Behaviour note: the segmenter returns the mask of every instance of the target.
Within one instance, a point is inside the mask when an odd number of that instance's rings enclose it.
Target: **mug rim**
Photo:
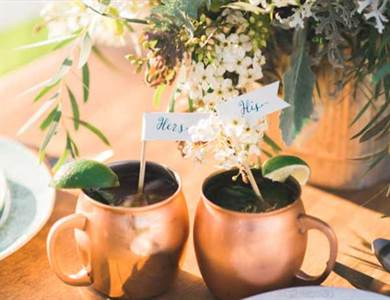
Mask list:
[[[228,170],[218,170],[212,173],[206,177],[203,181],[201,188],[201,197],[204,203],[210,206],[211,208],[223,213],[234,216],[253,218],[256,217],[266,217],[281,214],[286,211],[291,210],[301,203],[302,203],[301,196],[302,192],[302,188],[296,179],[292,177],[290,178],[298,188],[298,196],[290,204],[279,209],[274,210],[267,212],[244,212],[231,210],[218,205],[206,197],[204,193],[204,188],[207,181],[214,177],[223,173],[228,172],[235,169],[230,169]]]
[[[178,187],[174,193],[165,199],[153,204],[148,205],[139,207],[133,207],[113,206],[100,202],[96,200],[91,197],[81,188],[81,197],[89,202],[94,205],[100,207],[104,209],[113,211],[118,212],[142,212],[152,210],[168,204],[180,194],[182,189],[182,183],[181,178],[177,171],[174,170],[164,164],[157,163],[153,161],[146,161],[146,164],[153,164],[164,168],[172,172],[177,182]],[[118,160],[120,161],[115,161],[107,164],[107,166],[111,168],[113,166],[122,165],[128,163],[140,163],[140,160]]]

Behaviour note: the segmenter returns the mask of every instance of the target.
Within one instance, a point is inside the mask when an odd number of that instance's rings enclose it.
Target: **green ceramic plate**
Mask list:
[[[4,173],[10,196],[11,202],[9,215],[6,221],[0,228],[0,260],[15,252],[34,237],[46,223],[52,212],[55,200],[55,190],[49,186],[51,179],[50,172],[44,164],[39,164],[37,156],[27,148],[18,142],[8,139],[0,137],[0,168]]]

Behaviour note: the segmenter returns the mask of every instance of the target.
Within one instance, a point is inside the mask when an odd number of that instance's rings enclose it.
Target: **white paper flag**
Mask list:
[[[284,109],[290,105],[278,97],[278,93],[279,81],[273,83],[258,89],[252,92],[232,98],[225,102],[221,102],[215,106],[219,117],[223,120],[228,121],[235,118],[237,119],[244,118],[249,122],[253,124],[263,117],[273,112]]]
[[[142,140],[146,141],[155,140],[163,140],[186,141],[190,141],[191,137],[188,132],[188,129],[192,126],[196,125],[199,121],[203,119],[207,119],[210,115],[209,113],[167,113],[153,112],[151,113],[144,113],[143,118],[143,127]]]

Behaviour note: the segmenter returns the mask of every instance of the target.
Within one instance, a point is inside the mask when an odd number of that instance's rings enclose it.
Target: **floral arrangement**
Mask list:
[[[123,46],[128,42],[136,42],[136,54],[132,53],[126,57],[140,71],[145,71],[145,82],[156,89],[153,101],[157,106],[166,85],[175,84],[175,88],[169,104],[169,111],[174,111],[178,103],[185,103],[189,112],[198,111],[215,112],[216,103],[247,92],[260,85],[277,80],[281,81],[285,100],[292,106],[282,112],[280,124],[284,141],[290,144],[313,114],[313,95],[321,92],[316,84],[316,73],[322,68],[329,68],[337,77],[337,88],[342,88],[347,82],[354,82],[355,91],[364,90],[368,102],[355,118],[360,118],[371,104],[377,106],[377,115],[354,137],[364,141],[370,138],[389,136],[390,116],[388,109],[390,102],[390,45],[388,20],[390,13],[389,0],[246,0],[240,1],[218,0],[156,0],[152,1],[76,0],[63,2],[51,2],[41,13],[50,34],[49,43],[54,43],[56,49],[66,44],[71,44],[69,57],[64,61],[58,73],[42,87],[35,99],[39,100],[44,96],[52,92],[51,102],[55,101],[50,112],[46,106],[47,115],[40,127],[48,132],[41,148],[43,154],[48,143],[57,130],[61,117],[61,90],[67,90],[72,107],[74,128],[85,126],[107,143],[106,138],[96,127],[80,119],[77,102],[70,88],[63,89],[67,75],[78,55],[78,66],[81,70],[83,82],[84,102],[88,101],[89,81],[88,58],[92,50],[100,56],[99,45]],[[183,154],[203,161],[207,153],[212,153],[222,167],[229,168],[247,163],[256,167],[261,152],[269,155],[280,148],[264,132],[268,126],[265,119],[253,125],[237,119],[225,124],[215,116],[191,130],[193,142],[182,145]],[[67,155],[77,156],[77,145],[67,130],[66,148],[60,162],[65,160]],[[376,161],[388,156],[388,149],[380,149]],[[271,150],[259,147],[263,139]]]

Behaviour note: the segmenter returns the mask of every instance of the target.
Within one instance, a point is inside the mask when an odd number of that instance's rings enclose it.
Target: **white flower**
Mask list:
[[[223,131],[226,136],[231,138],[235,140],[239,137],[241,136],[245,129],[246,125],[246,124],[243,119],[239,120],[235,119],[231,119],[223,128]]]
[[[296,8],[293,8],[293,14],[290,16],[286,18],[282,18],[279,14],[276,14],[276,18],[281,24],[285,24],[289,26],[291,28],[295,28],[297,27],[304,28],[304,22],[305,20],[313,15],[311,9],[315,1],[316,0],[306,0],[304,4],[299,4],[295,3],[295,5],[300,5]]]
[[[194,66],[191,80],[195,82],[200,85],[203,90],[206,91],[211,87],[209,86],[213,86],[217,85],[217,81],[216,77],[217,69],[214,65],[210,64],[206,68],[203,63],[199,62]]]
[[[263,76],[262,69],[260,68],[249,68],[246,73],[241,73],[239,76],[238,87],[243,88],[244,88],[248,85],[250,85],[255,81],[262,78]]]
[[[203,142],[212,141],[216,138],[220,121],[216,116],[210,116],[209,118],[200,120],[197,124],[197,125],[190,127],[188,131],[191,136],[192,140],[192,142]]]
[[[226,40],[227,40],[227,44],[226,48],[230,46],[234,47],[232,48],[237,48],[241,50],[241,49],[245,51],[246,52],[248,52],[252,50],[252,44],[248,35],[244,34],[237,34],[233,33],[228,36]]]
[[[248,152],[250,155],[254,155],[259,156],[261,153],[261,151],[258,145],[255,145],[253,144],[249,147]]]
[[[241,11],[237,10],[226,9],[222,12],[222,16],[227,18],[226,19],[227,23],[234,25],[243,25],[243,24],[247,25],[249,23],[243,15]]]
[[[255,68],[259,68],[261,69],[263,65],[264,65],[266,61],[265,57],[262,53],[261,50],[257,49],[254,53],[253,62],[253,67]]]
[[[239,39],[237,43],[237,46],[242,48],[247,52],[251,51],[252,49],[252,43],[249,36],[244,34],[240,34],[239,37]]]
[[[207,94],[204,98],[206,102],[209,106],[213,107],[220,101],[225,100],[238,95],[238,90],[235,89],[232,83],[232,79],[220,79],[217,83],[217,84],[212,92]]]
[[[188,158],[192,158],[197,161],[200,162],[201,162],[204,160],[207,153],[207,150],[205,146],[200,144],[186,143],[185,144],[183,150],[184,157]]]
[[[192,81],[189,81],[181,85],[181,90],[189,96],[193,101],[198,102],[202,100],[203,96],[203,90],[200,85],[196,82]]]
[[[384,23],[388,22],[388,19],[383,14],[387,6],[387,4],[388,0],[361,0],[363,1],[358,1],[358,10],[357,8],[358,13],[362,13],[363,11],[367,12],[364,15],[365,19],[368,20],[372,18],[374,18],[375,23],[375,27],[378,31],[379,33],[383,33],[383,29],[385,28]]]
[[[223,49],[229,47],[231,44],[231,40],[227,38],[225,34],[221,33],[220,33],[216,35],[215,38],[220,46],[219,50],[220,49]]]
[[[235,51],[235,49],[229,48],[230,51],[226,51],[223,56],[223,62],[224,66],[229,72],[244,73],[249,67],[252,63],[252,61],[251,57],[245,55],[245,51]]]

